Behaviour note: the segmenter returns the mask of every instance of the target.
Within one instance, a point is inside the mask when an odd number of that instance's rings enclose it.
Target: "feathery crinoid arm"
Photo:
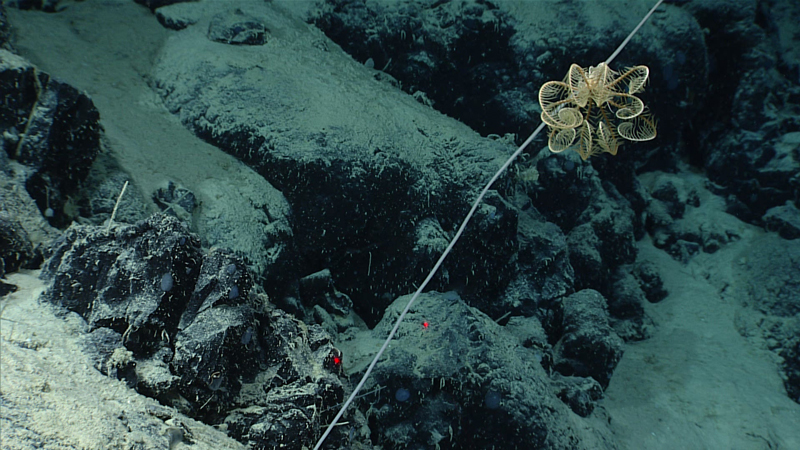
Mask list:
[[[542,108],[541,118],[546,124],[552,128],[563,129],[574,128],[580,125],[583,118],[578,106],[575,102],[568,85],[562,82],[556,81],[545,82],[540,89],[539,94],[539,101]]]

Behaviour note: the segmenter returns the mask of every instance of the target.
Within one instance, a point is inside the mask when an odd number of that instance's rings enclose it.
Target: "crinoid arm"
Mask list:
[[[572,64],[563,82],[568,85],[569,94],[573,101],[578,107],[582,108],[586,107],[591,97],[591,81],[587,73],[581,67],[576,64]]]
[[[549,126],[555,128],[573,128],[579,126],[583,119],[581,112],[576,106],[570,94],[569,88],[565,83],[557,81],[551,81],[546,83],[540,88],[539,95],[539,101],[542,108],[541,119]]]
[[[632,119],[620,123],[617,127],[617,133],[623,138],[632,141],[646,141],[654,139],[657,134],[656,130],[657,126],[656,120],[645,110],[642,114],[638,115]]]
[[[584,161],[594,154],[593,141],[593,127],[589,122],[585,122],[580,128],[579,135],[579,144],[573,148],[581,157]]]
[[[580,141],[578,146],[574,147],[575,151],[585,160],[592,156],[605,152],[615,155],[619,147],[615,125],[613,121],[614,116],[608,113],[604,108],[595,107],[586,109],[586,116],[582,125],[579,130],[579,137]]]
[[[619,119],[626,120],[634,118],[638,116],[644,111],[645,107],[644,103],[638,97],[627,94],[616,94],[614,100],[609,101],[609,106],[616,108],[615,116]]]
[[[568,149],[574,144],[577,134],[574,128],[563,128],[565,129],[552,128],[549,134],[548,145],[549,150],[554,153],[558,153]]]
[[[601,148],[603,153],[604,151],[616,156],[619,145],[614,132],[613,128],[611,128],[603,122],[599,122],[596,134],[596,140],[597,146]],[[597,153],[602,153],[598,151]]]
[[[619,77],[611,88],[624,93],[632,95],[643,91],[649,77],[649,68],[643,65],[639,65],[627,69]]]

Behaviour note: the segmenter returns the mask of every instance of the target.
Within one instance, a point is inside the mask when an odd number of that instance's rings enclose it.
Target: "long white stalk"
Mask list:
[[[463,233],[485,196],[496,181],[522,152],[544,128],[545,124],[541,123],[507,160],[498,170],[484,187],[474,202],[470,210],[462,222],[453,238],[424,280],[412,296],[395,323],[387,338],[373,359],[359,382],[316,444],[313,450],[318,450],[346,411],[366,382],[374,368],[389,345],[407,314],[419,296],[427,286]],[[655,4],[634,29],[604,63],[611,63],[664,0],[659,0]]]

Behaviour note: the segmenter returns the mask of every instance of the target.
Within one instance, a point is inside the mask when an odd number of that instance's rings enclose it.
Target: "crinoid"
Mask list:
[[[576,150],[584,161],[593,155],[606,152],[616,155],[620,143],[619,138],[635,141],[647,141],[656,137],[656,123],[648,113],[644,104],[635,94],[642,92],[649,75],[648,67],[641,65],[627,69],[621,74],[613,70],[604,62],[586,69],[573,63],[563,81],[550,81],[543,84],[539,92],[539,102],[542,109],[541,119],[549,128],[548,147],[553,152],[561,152],[570,148]]]
[[[572,66],[564,82],[551,81],[546,83],[540,90],[539,98],[542,109],[542,122],[494,174],[480,192],[449,243],[424,280],[419,285],[396,320],[394,326],[355,387],[316,443],[313,450],[319,450],[326,439],[364,386],[373,370],[392,341],[405,317],[421,294],[426,288],[456,244],[492,186],[547,125],[551,128],[549,143],[551,151],[558,152],[568,149],[580,138],[580,143],[577,149],[585,161],[589,156],[606,151],[615,154],[619,146],[617,136],[634,141],[652,140],[656,134],[655,121],[647,115],[643,102],[633,95],[642,91],[650,70],[644,66],[633,67],[621,75],[608,67],[664,0],[658,0],[633,30],[605,62],[586,70],[576,65]]]

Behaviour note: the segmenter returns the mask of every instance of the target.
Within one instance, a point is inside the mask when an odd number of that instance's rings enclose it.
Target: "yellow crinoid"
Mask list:
[[[605,152],[615,155],[620,144],[619,138],[634,141],[647,141],[656,137],[656,123],[648,113],[644,104],[635,94],[642,92],[649,75],[649,68],[642,65],[629,68],[621,74],[613,70],[604,62],[585,69],[573,63],[564,81],[547,81],[539,90],[539,102],[542,108],[541,119],[549,128],[548,146],[551,152],[561,152],[570,148],[576,150],[584,161],[593,155]]]

